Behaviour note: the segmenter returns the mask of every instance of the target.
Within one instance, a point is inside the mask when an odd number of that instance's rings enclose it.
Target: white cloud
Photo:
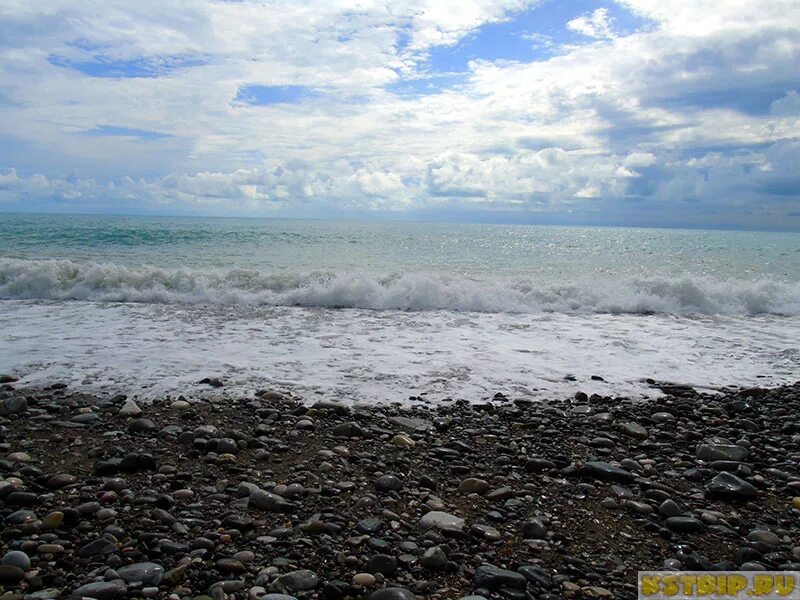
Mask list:
[[[571,20],[567,24],[567,28],[588,37],[599,39],[612,39],[616,37],[612,25],[612,21],[607,8],[598,8],[589,14],[581,16]]]
[[[384,88],[397,80],[431,74],[426,59],[432,46],[466,43],[481,25],[508,20],[539,3],[525,0],[445,2],[311,2],[303,3],[139,1],[110,0],[99,10],[73,0],[20,0],[0,3],[0,170],[0,199],[57,197],[71,203],[210,205],[281,210],[300,202],[327,210],[417,210],[445,204],[492,208],[569,207],[602,199],[642,198],[678,204],[688,196],[712,203],[728,197],[742,201],[744,185],[753,203],[780,203],[795,168],[776,150],[800,139],[795,71],[800,58],[800,4],[793,1],[619,0],[618,7],[649,21],[645,28],[631,34],[614,33],[614,12],[602,7],[571,20],[565,26],[588,37],[585,46],[558,46],[558,35],[547,38],[553,57],[527,62],[482,59],[478,46],[465,81],[443,93],[399,96]],[[301,85],[317,92],[301,104],[254,106],[234,101],[241,85]],[[154,71],[159,76],[132,78],[90,77],[59,63],[103,62]],[[92,132],[105,125],[157,132],[169,137],[103,136]]]

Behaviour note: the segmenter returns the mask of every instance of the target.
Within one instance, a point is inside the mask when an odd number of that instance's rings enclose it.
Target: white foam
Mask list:
[[[584,315],[484,313],[272,307],[3,300],[0,304],[0,371],[21,376],[23,384],[43,384],[61,381],[106,393],[121,391],[149,398],[178,393],[203,394],[209,391],[196,383],[205,376],[219,376],[226,380],[225,394],[249,393],[264,386],[294,391],[310,401],[320,397],[369,402],[404,401],[410,395],[425,394],[434,401],[448,396],[476,401],[502,391],[514,397],[566,397],[578,391],[631,396],[654,393],[642,380],[646,377],[710,387],[729,385],[769,385],[800,379],[800,317],[755,317],[588,314]],[[591,381],[591,375],[602,375],[606,381]],[[577,382],[564,381],[567,374],[575,375]]]
[[[437,310],[526,313],[559,312],[573,314],[605,313],[616,314],[662,313],[684,315],[800,315],[800,283],[765,280],[715,280],[705,277],[598,279],[589,281],[543,282],[531,277],[464,278],[450,275],[418,273],[375,275],[363,272],[266,274],[258,271],[241,269],[221,270],[166,269],[154,267],[130,267],[112,264],[78,263],[66,260],[24,260],[0,258],[0,298],[11,299],[82,300],[173,304],[254,305],[392,309],[416,311]]]

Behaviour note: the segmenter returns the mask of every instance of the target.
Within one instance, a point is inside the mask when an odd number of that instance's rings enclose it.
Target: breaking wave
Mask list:
[[[74,262],[67,260],[40,260],[0,259],[0,299],[80,300],[117,302],[295,306],[345,308],[535,313],[539,312],[640,314],[659,313],[683,315],[702,314],[750,315],[766,314],[800,316],[800,284],[761,280],[716,280],[698,277],[617,279],[540,284],[534,278],[516,277],[490,279],[469,279],[437,274],[393,274],[379,277],[362,272],[291,274],[267,274],[259,271],[238,269],[206,271]]]

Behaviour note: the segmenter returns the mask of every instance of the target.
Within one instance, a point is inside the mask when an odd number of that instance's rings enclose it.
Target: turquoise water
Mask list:
[[[285,389],[307,399],[322,397],[360,401],[404,400],[413,394],[478,400],[501,391],[513,397],[571,397],[578,388],[590,393],[635,395],[651,393],[646,377],[707,387],[778,384],[800,378],[800,235],[784,233],[320,221],[23,215],[0,215],[0,366],[0,372],[15,373],[25,384],[44,385],[58,380],[108,393],[124,392],[150,397],[176,393],[208,394],[198,380],[211,375],[226,379],[224,393],[241,394],[265,387]]]
[[[0,256],[27,259],[61,258],[77,261],[111,262],[128,266],[259,269],[264,271],[365,270],[376,273],[425,272],[473,274],[540,275],[546,279],[600,274],[616,276],[695,275],[719,278],[767,278],[789,282],[800,281],[800,234],[790,233],[619,228],[591,228],[514,225],[440,224],[299,220],[4,214],[0,216]]]
[[[191,303],[286,305],[416,310],[445,309],[491,312],[579,312],[707,314],[800,314],[800,234],[759,232],[398,223],[292,220],[37,215],[6,214],[0,220],[0,298]]]

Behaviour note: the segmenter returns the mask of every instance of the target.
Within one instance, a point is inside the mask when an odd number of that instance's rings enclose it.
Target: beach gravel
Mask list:
[[[615,398],[577,393],[570,399],[534,400],[504,396],[432,402],[415,395],[403,403],[368,406],[346,400],[305,402],[284,392],[264,390],[251,397],[167,397],[151,402],[117,393],[105,397],[63,385],[30,389],[8,380],[0,385],[0,582],[3,598],[118,598],[324,600],[498,599],[635,598],[638,570],[799,570],[800,558],[800,385],[707,393],[684,386],[656,384],[651,398]],[[208,389],[225,388],[222,380],[208,378]]]

